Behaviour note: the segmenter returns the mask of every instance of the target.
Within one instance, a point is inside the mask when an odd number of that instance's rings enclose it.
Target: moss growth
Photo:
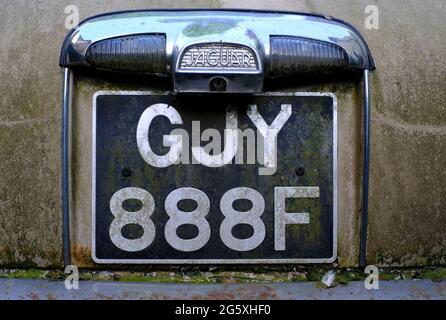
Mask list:
[[[123,273],[117,273],[117,274],[119,281],[126,282],[180,282],[177,280],[181,280],[176,275],[168,276],[166,273],[162,272],[155,272],[150,274],[126,272],[121,272]]]
[[[185,36],[192,37],[198,37],[213,34],[218,34],[223,33],[237,26],[233,21],[225,21],[220,21],[205,23],[196,23],[192,24],[185,28],[183,32]]]
[[[98,271],[80,270],[79,279],[82,281],[109,281],[132,282],[159,283],[179,283],[200,284],[223,283],[286,283],[308,281],[315,282],[320,284],[325,273],[331,269],[327,266],[306,266],[297,268],[270,269],[266,267],[261,267],[249,269],[243,271],[237,270],[230,271],[226,270],[203,271],[195,270],[182,271],[181,269],[174,271],[153,271],[149,272],[129,271]],[[430,279],[434,281],[446,280],[446,268],[435,268],[431,268],[417,269],[413,268],[397,269],[380,269],[379,280],[386,281],[407,279]],[[60,269],[49,270],[39,269],[14,270],[0,269],[0,278],[37,279],[64,280],[67,275]],[[367,276],[362,269],[353,268],[349,269],[334,268],[336,274],[334,285],[343,285],[353,281],[363,281]]]
[[[82,272],[84,273],[80,273],[79,278],[79,280],[86,281],[92,280],[96,280],[98,279],[94,279],[93,274],[88,272]]]
[[[382,94],[382,87],[378,72],[372,75],[372,79],[373,87],[377,89],[373,90],[372,91],[372,96],[371,98],[373,102],[372,104],[376,110],[377,112],[382,113],[383,111],[384,102],[384,98]]]
[[[61,270],[50,270],[45,276],[46,279],[58,280],[65,279],[67,275]]]
[[[142,273],[122,272],[124,273],[118,273],[119,277],[119,281],[126,282],[145,282],[168,283],[183,283],[198,284],[221,283],[238,283],[261,282],[287,282],[306,281],[306,277],[305,274],[297,273],[279,273],[261,274],[246,272],[218,272],[214,273],[210,272],[198,273],[188,273],[184,274],[169,272],[155,272],[146,274]]]
[[[380,272],[379,277],[380,280],[388,281],[396,279],[395,278],[395,274],[390,272]]]
[[[154,272],[150,273],[130,272],[116,272],[115,275],[115,279],[122,282],[145,282],[168,283],[212,283],[206,277],[190,274],[189,275],[172,272]]]
[[[309,281],[313,281],[320,282],[323,276],[328,270],[329,269],[321,268],[312,268],[307,274],[307,278]]]
[[[421,279],[441,280],[446,280],[446,268],[427,268],[422,270],[418,277]]]
[[[44,270],[32,269],[28,269],[24,270],[15,270],[15,271],[8,274],[7,277],[8,278],[28,279],[32,279],[45,278],[45,277],[48,272],[49,271]]]
[[[337,273],[335,281],[340,284],[346,284],[351,281],[361,281],[365,278],[365,274],[355,269],[342,269]]]

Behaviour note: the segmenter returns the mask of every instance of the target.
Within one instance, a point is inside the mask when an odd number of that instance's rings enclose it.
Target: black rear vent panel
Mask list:
[[[271,36],[270,41],[271,48],[270,67],[270,76],[274,77],[281,76],[289,76],[294,74],[318,72],[329,72],[338,71],[348,67],[349,63],[348,56],[345,50],[339,46],[328,42],[319,41],[303,38],[287,36]]]
[[[87,63],[93,67],[117,71],[126,71],[150,74],[166,74],[166,36],[158,34],[151,34],[147,35],[138,35],[121,37],[103,40],[93,44],[87,49],[86,58]]]

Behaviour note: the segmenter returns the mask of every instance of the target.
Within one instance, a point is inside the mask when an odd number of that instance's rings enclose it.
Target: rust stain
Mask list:
[[[278,298],[277,292],[273,289],[269,287],[265,287],[265,289],[259,294],[258,299],[261,300],[277,300]]]
[[[73,263],[73,264],[78,265],[84,267],[93,267],[96,265],[95,264],[91,257],[91,248],[87,247],[78,246],[74,246],[71,250],[71,255]]]
[[[192,296],[191,300],[232,300],[236,299],[245,300],[273,300],[280,299],[275,289],[269,286],[261,286],[263,287],[255,286],[239,287],[232,291],[228,286],[221,290],[215,290],[209,291],[208,295],[198,295]]]
[[[211,291],[206,296],[200,295],[196,295],[192,297],[192,300],[232,300],[236,299],[236,295],[230,292],[221,291],[215,290]]]
[[[28,295],[28,297],[32,300],[40,300],[40,298],[38,294],[34,292],[30,292]]]
[[[271,300],[278,299],[278,295],[275,289],[269,286],[261,286],[263,287],[255,286],[247,286],[249,287],[243,286],[245,287],[240,287],[234,291],[237,293],[237,298],[242,299],[246,299],[267,300]]]

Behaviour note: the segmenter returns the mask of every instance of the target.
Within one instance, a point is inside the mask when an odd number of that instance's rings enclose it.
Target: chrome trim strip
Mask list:
[[[70,228],[70,211],[69,204],[70,194],[69,196],[70,188],[69,154],[70,146],[70,125],[69,127],[70,119],[70,113],[72,101],[73,78],[71,69],[67,68],[64,68],[62,104],[62,136],[61,147],[62,169],[62,225],[63,231],[62,235],[63,239],[63,251],[64,267],[71,264]]]
[[[86,51],[90,45],[101,40],[123,36],[148,33],[165,33],[167,38],[166,49],[168,69],[172,70],[176,62],[176,54],[191,44],[237,40],[241,44],[255,47],[264,64],[269,64],[270,49],[269,36],[274,35],[291,36],[307,38],[335,44],[343,48],[348,54],[351,69],[374,69],[374,63],[366,43],[358,31],[348,24],[337,19],[303,13],[210,9],[209,10],[156,10],[132,11],[117,13],[109,13],[87,19],[69,33],[65,39],[61,54],[60,65],[65,67],[88,66],[85,57]],[[183,11],[187,11],[187,14],[178,14]]]
[[[369,189],[370,154],[370,86],[369,71],[364,69],[363,78],[363,88],[364,114],[363,127],[364,125],[363,142],[364,153],[363,156],[363,170],[362,193],[362,206],[361,215],[360,234],[359,265],[361,267],[366,267],[367,236],[368,230],[368,211]]]

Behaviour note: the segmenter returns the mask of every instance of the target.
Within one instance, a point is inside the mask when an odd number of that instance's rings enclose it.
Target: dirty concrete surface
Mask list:
[[[372,78],[372,134],[368,254],[368,263],[397,266],[446,264],[446,196],[446,168],[444,164],[446,157],[446,74],[445,69],[446,43],[444,39],[446,2],[430,0],[361,1],[262,1],[160,1],[41,1],[21,0],[4,2],[0,15],[0,29],[3,35],[0,41],[0,172],[0,265],[27,267],[56,267],[62,265],[61,208],[60,178],[61,72],[58,66],[59,50],[66,33],[64,8],[70,4],[78,5],[81,19],[101,12],[131,9],[170,7],[237,7],[318,12],[346,20],[358,28],[368,42],[377,66]],[[323,87],[339,96],[339,149],[338,160],[341,165],[338,179],[339,197],[339,263],[346,266],[356,264],[359,244],[360,184],[360,145],[361,93],[358,85],[340,84]],[[84,80],[85,87],[76,95],[73,116],[73,254],[75,262],[82,266],[92,266],[90,259],[90,222],[89,168],[90,118],[89,105],[84,101],[91,101],[91,94],[105,84]],[[380,10],[380,30],[364,29],[364,7],[375,4]],[[286,89],[289,90],[313,90],[318,88]]]
[[[366,289],[363,282],[352,282],[346,285],[327,289],[320,288],[314,283],[305,283],[279,284],[275,283],[265,284],[219,284],[203,285],[139,283],[125,283],[106,281],[101,282],[95,281],[85,281],[79,282],[79,289],[67,290],[63,281],[12,279],[0,279],[0,300],[268,300],[383,300],[446,300],[446,282],[433,282],[429,280],[381,281],[379,289],[371,290]]]

